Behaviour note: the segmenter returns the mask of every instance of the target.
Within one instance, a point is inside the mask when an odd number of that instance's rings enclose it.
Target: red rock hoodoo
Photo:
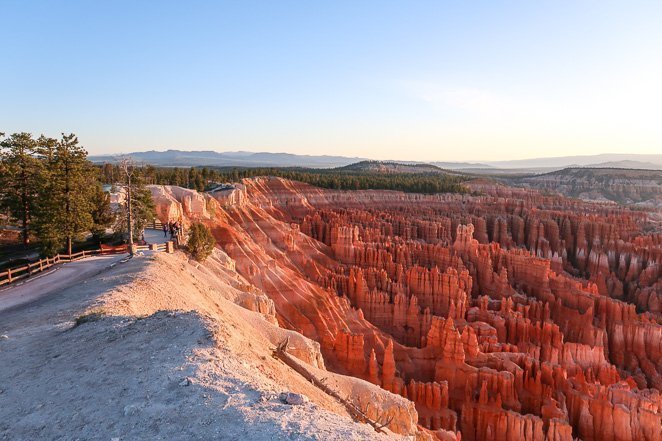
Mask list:
[[[480,196],[448,194],[425,195],[383,191],[329,191],[278,178],[254,178],[215,198],[154,186],[160,214],[207,222],[221,247],[236,261],[237,271],[274,300],[279,324],[319,341],[328,369],[364,379],[415,402],[421,429],[442,439],[483,440],[661,440],[662,432],[662,234],[644,234],[648,214],[609,204],[596,204],[496,185],[475,186]]]

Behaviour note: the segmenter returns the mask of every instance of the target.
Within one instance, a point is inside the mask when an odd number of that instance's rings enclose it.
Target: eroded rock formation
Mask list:
[[[237,271],[273,301],[279,324],[318,341],[328,369],[367,380],[416,403],[421,430],[442,439],[482,440],[662,440],[662,234],[643,234],[647,213],[605,204],[595,204],[501,186],[481,185],[480,196],[407,194],[387,191],[346,192],[320,189],[276,178],[255,178],[217,199],[163,186],[153,188],[162,221],[175,216],[206,221],[220,245],[236,264]]]

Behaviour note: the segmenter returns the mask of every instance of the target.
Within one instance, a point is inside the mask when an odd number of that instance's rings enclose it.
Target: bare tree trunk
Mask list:
[[[133,255],[133,235],[132,212],[132,206],[131,202],[132,198],[131,191],[131,177],[129,174],[128,178],[127,195],[127,200],[128,214],[127,212],[128,219],[129,241],[129,251],[130,255]]]
[[[126,193],[127,201],[127,222],[129,239],[128,237],[128,246],[130,255],[133,256],[133,227],[132,204],[131,177],[133,176],[135,164],[131,158],[126,157],[122,159],[119,165],[119,169],[126,175],[127,179]]]
[[[22,235],[23,243],[24,247],[29,245],[28,223],[28,211],[27,204],[25,204],[24,207],[24,212],[22,222]]]
[[[384,423],[379,423],[368,417],[365,410],[359,408],[347,399],[342,398],[338,393],[319,380],[302,365],[296,361],[287,351],[287,347],[289,343],[289,337],[282,341],[273,352],[273,356],[279,359],[315,386],[344,405],[350,415],[356,421],[369,424],[377,433],[385,433],[382,429],[388,426],[393,421],[393,415]]]

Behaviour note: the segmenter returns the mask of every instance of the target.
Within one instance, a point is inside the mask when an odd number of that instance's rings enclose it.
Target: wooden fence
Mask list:
[[[133,250],[134,248],[134,252],[139,251],[152,251],[163,252],[168,251],[168,247],[166,242],[161,244],[137,245],[134,245]]]
[[[46,258],[17,267],[11,268],[3,272],[0,272],[0,286],[14,282],[45,270],[61,262],[70,262],[80,260],[93,255],[101,254],[103,250],[99,249],[97,250],[86,250],[76,253],[70,255],[66,254],[58,254],[51,258]]]
[[[163,223],[158,219],[154,219],[146,228],[158,230],[162,230],[163,226]]]
[[[66,254],[58,254],[51,258],[46,258],[20,266],[7,269],[6,271],[0,273],[0,286],[9,284],[43,271],[59,263],[77,261],[94,255],[116,253],[125,253],[129,250],[125,247],[104,247],[94,250],[86,250],[76,253],[70,255]],[[172,244],[169,251],[167,242],[162,244],[134,245],[134,251],[145,251],[168,252],[174,251]],[[163,225],[160,221],[155,220],[146,228],[162,230]],[[179,237],[174,238],[179,242]]]
[[[148,229],[151,229],[163,231],[163,224],[159,219],[155,219],[145,227]],[[178,247],[185,242],[185,238],[183,228],[180,228],[177,234],[173,238]]]

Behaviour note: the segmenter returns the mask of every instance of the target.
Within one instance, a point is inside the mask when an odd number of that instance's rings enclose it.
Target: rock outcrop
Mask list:
[[[205,221],[242,276],[272,300],[278,324],[319,342],[325,365],[330,370],[363,379],[415,403],[421,432],[442,439],[480,440],[662,440],[662,289],[662,234],[644,234],[648,214],[608,204],[596,204],[502,186],[482,185],[479,196],[443,194],[427,195],[380,191],[346,192],[320,189],[274,177],[243,180],[239,195],[216,198],[168,188],[154,190],[161,217],[176,216]]]

